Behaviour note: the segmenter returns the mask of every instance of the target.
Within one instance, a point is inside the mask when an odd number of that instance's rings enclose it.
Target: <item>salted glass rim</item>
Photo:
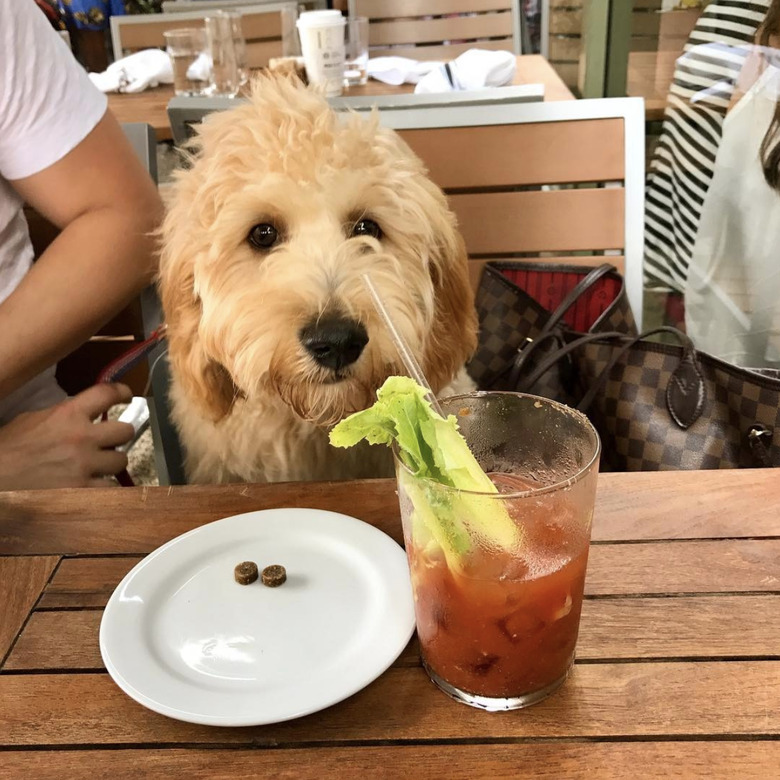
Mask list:
[[[501,396],[513,396],[537,400],[554,407],[565,414],[569,414],[585,423],[585,427],[590,431],[595,440],[594,452],[590,460],[570,477],[552,484],[526,490],[507,493],[492,493],[459,489],[437,481],[429,477],[417,477],[399,457],[397,443],[393,440],[392,447],[393,456],[397,465],[413,479],[445,491],[499,500],[516,499],[556,492],[574,485],[586,476],[600,457],[602,445],[600,436],[591,422],[583,412],[551,399],[533,394],[509,391],[476,391],[469,393],[462,393],[438,399],[440,404],[447,404],[464,399],[472,399],[476,397]]]

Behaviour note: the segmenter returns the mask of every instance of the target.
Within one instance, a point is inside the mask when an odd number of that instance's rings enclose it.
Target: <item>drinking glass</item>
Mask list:
[[[230,17],[231,21],[232,35],[238,73],[239,84],[242,86],[249,81],[249,71],[246,42],[243,31],[241,12],[228,10],[224,12]]]
[[[440,401],[445,414],[453,414],[474,456],[497,487],[498,493],[472,493],[416,476],[395,455],[400,506],[415,601],[416,623],[424,667],[435,684],[457,701],[488,710],[508,710],[531,705],[548,696],[564,682],[574,658],[583,595],[600,450],[598,434],[583,414],[550,400],[524,394],[493,392],[458,396]]]
[[[206,50],[206,37],[203,29],[197,28],[181,28],[163,32],[166,43],[166,50],[171,59],[174,78],[174,90],[176,95],[190,96],[203,94],[209,83],[210,69],[208,65]]]
[[[229,14],[223,11],[217,11],[204,19],[208,49],[211,59],[211,81],[209,93],[213,95],[228,96],[233,97],[238,93],[240,86],[240,78],[236,48],[234,38],[234,29],[233,20]]]
[[[345,60],[344,83],[345,87],[367,84],[367,66],[369,55],[369,20],[364,17],[355,17],[347,20],[345,27]]]

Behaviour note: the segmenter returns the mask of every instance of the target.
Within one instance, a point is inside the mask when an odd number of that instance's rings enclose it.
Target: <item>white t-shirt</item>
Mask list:
[[[56,163],[76,147],[91,131],[105,114],[107,98],[93,86],[84,70],[32,0],[0,0],[0,305],[12,292],[29,269],[34,256],[22,208],[22,200],[8,182],[33,175]],[[53,367],[25,387],[0,400],[0,426],[22,411],[48,407],[65,396],[55,383]]]
[[[686,329],[698,348],[734,364],[751,368],[780,368],[780,193],[772,189],[764,179],[760,149],[780,96],[780,68],[768,63],[763,73],[729,113],[725,120],[712,183],[704,204],[685,291]]]

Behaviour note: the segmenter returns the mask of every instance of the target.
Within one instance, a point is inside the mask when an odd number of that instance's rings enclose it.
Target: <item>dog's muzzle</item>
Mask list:
[[[360,356],[369,339],[366,329],[360,322],[339,316],[324,316],[302,327],[299,337],[301,343],[318,365],[336,371],[353,364]]]

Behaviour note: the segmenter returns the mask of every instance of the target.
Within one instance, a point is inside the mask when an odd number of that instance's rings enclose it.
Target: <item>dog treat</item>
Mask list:
[[[287,576],[284,566],[278,565],[272,565],[264,568],[262,572],[262,580],[263,584],[269,587],[277,587],[281,585],[286,581]]]
[[[246,561],[236,565],[234,571],[235,581],[242,585],[248,585],[254,582],[258,579],[258,568],[256,563],[252,561]]]

